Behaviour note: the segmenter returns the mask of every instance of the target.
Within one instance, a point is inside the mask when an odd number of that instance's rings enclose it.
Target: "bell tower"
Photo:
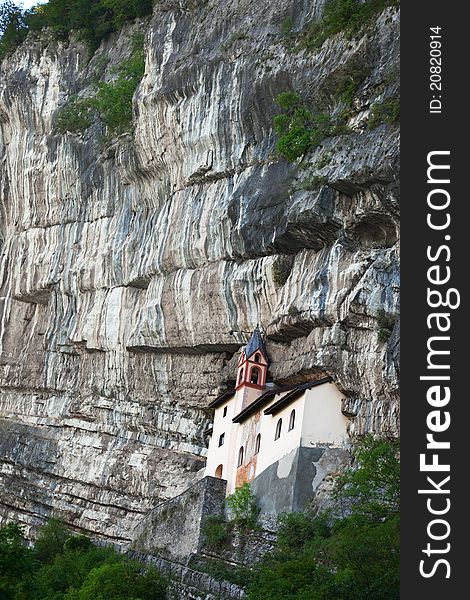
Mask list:
[[[269,358],[258,325],[253,332],[245,348],[241,354],[238,362],[237,371],[236,388],[237,396],[241,396],[241,404],[240,409],[242,410],[250,404],[261,394],[265,387],[269,362]]]

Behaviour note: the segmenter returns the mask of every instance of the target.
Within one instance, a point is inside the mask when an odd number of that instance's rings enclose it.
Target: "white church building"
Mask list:
[[[343,395],[330,377],[323,377],[299,384],[279,386],[267,382],[269,358],[260,330],[256,327],[238,361],[235,389],[229,390],[218,397],[208,406],[214,410],[214,419],[209,442],[205,475],[227,480],[227,495],[246,482],[250,482],[262,512],[275,514],[302,509],[322,481],[350,460],[348,449],[348,419],[341,411]]]

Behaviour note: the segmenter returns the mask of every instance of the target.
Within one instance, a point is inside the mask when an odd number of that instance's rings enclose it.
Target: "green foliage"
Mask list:
[[[398,455],[399,451],[399,445],[397,441],[389,441],[385,439],[375,439],[371,436],[367,436],[355,450],[354,455],[358,465],[358,469],[350,469],[337,479],[337,497],[346,497],[352,504],[353,514],[366,517],[375,522],[389,517],[398,513],[400,498],[400,468]]]
[[[0,4],[0,60],[14,50],[25,38],[27,34],[27,29],[22,9],[17,6],[12,0],[3,0]]]
[[[272,275],[274,283],[281,288],[285,284],[290,274],[292,267],[292,256],[278,256],[275,260],[272,265]]]
[[[311,23],[300,36],[294,49],[298,51],[303,48],[310,50],[318,49],[328,38],[340,32],[344,32],[347,37],[353,37],[362,31],[363,27],[366,25],[384,9],[389,6],[398,6],[399,0],[327,0],[322,21]]]
[[[130,58],[122,62],[117,70],[118,76],[116,80],[110,83],[100,83],[98,87],[99,89],[94,101],[94,105],[103,121],[112,135],[124,133],[129,127],[132,121],[132,101],[134,93],[144,73],[145,62],[144,58],[143,41],[143,36],[141,35],[134,38],[133,43],[133,50]]]
[[[216,548],[220,548],[227,544],[230,538],[230,530],[229,525],[222,517],[210,516],[206,520],[203,527],[203,533],[205,537],[205,542],[209,547]]]
[[[324,517],[319,517],[314,519],[309,515],[305,513],[285,513],[278,516],[278,523],[279,527],[277,541],[278,548],[282,551],[302,550],[309,540],[317,537],[326,538],[330,534],[327,522]]]
[[[290,91],[279,94],[276,98],[276,103],[286,112],[275,116],[273,120],[274,130],[279,137],[276,148],[278,152],[289,161],[294,161],[319,145],[324,138],[349,132],[343,123],[335,120],[328,114],[320,112],[314,115],[306,107],[297,93]]]
[[[228,497],[226,501],[233,514],[233,521],[243,529],[253,529],[257,527],[257,519],[259,512],[254,495],[249,484],[245,482],[243,485],[237,488],[233,494]]]
[[[0,597],[7,599],[15,599],[15,589],[22,578],[28,582],[34,569],[34,557],[32,551],[26,547],[23,530],[22,527],[14,523],[9,523],[0,529]]]
[[[315,189],[319,186],[328,185],[328,177],[324,176],[316,175],[310,175],[300,182],[297,189],[304,190],[308,190],[310,191]]]
[[[387,342],[390,337],[396,322],[396,317],[393,315],[388,313],[383,309],[379,309],[376,315],[377,321],[378,335],[379,339],[383,342]]]
[[[36,545],[33,550],[27,549],[21,528],[15,524],[10,524],[0,529],[0,597],[11,600],[164,600],[166,596],[166,580],[153,568],[148,568],[117,553],[113,548],[98,548],[85,535],[72,535],[60,521],[52,520],[40,530]]]
[[[51,518],[41,529],[35,544],[34,551],[36,558],[42,563],[47,564],[52,562],[58,554],[62,552],[65,544],[71,536],[71,534],[64,523],[57,519]]]
[[[93,101],[90,99],[79,99],[76,97],[72,97],[69,101],[58,113],[56,119],[55,124],[58,131],[63,134],[66,132],[78,133],[84,131],[91,126],[93,119]]]
[[[256,571],[253,583],[248,587],[247,600],[330,600],[342,597],[335,595],[334,583],[334,575],[325,568],[318,565],[314,555],[302,553],[287,560],[277,559],[263,561]]]
[[[282,515],[279,519],[279,528],[276,550],[259,563],[247,591],[246,600],[399,600],[399,594],[399,480],[398,443],[367,436],[354,452],[358,468],[349,470],[339,479],[337,493],[350,507],[349,516],[342,518],[335,518],[326,514],[315,517],[308,513]]]
[[[97,94],[93,98],[82,99],[72,98],[70,102],[59,111],[56,120],[57,130],[61,133],[68,131],[74,133],[84,132],[92,123],[94,115],[98,115],[107,128],[108,134],[112,136],[121,134],[129,130],[132,122],[132,101],[134,93],[143,75],[145,65],[143,43],[143,35],[139,34],[133,37],[132,52],[129,58],[123,61],[115,70],[117,77],[113,82],[99,82]]]
[[[24,39],[29,31],[38,31],[48,28],[56,39],[67,39],[72,30],[78,32],[79,38],[88,44],[92,53],[109,34],[120,29],[127,22],[151,14],[153,5],[152,0],[50,0],[46,3],[27,11],[20,9],[13,4],[11,0],[4,0],[0,6],[0,58],[17,47]]]
[[[212,558],[210,559],[199,559],[190,563],[191,568],[207,573],[219,581],[228,581],[242,587],[246,586],[251,582],[252,576],[251,569],[243,566],[231,564],[219,559]]]
[[[367,73],[363,66],[352,64],[348,66],[348,72],[338,81],[335,92],[335,95],[338,101],[342,106],[341,118],[345,121],[351,117],[353,113],[353,102],[360,86],[366,77]]]
[[[400,99],[395,96],[386,99],[381,102],[374,104],[371,109],[371,113],[368,122],[368,128],[373,129],[384,123],[391,125],[398,123],[400,115]]]
[[[123,560],[112,564],[104,564],[91,570],[86,576],[82,586],[79,590],[71,590],[65,596],[65,600],[166,600],[166,585],[164,579],[154,567],[145,567],[144,571],[141,565],[133,561]]]

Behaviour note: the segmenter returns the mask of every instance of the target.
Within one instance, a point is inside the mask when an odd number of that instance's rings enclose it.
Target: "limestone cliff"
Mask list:
[[[356,40],[335,34],[316,51],[288,49],[282,24],[289,18],[295,33],[322,14],[322,2],[313,0],[167,0],[158,2],[151,20],[130,25],[103,43],[90,61],[85,46],[30,37],[1,67],[0,92],[0,518],[16,518],[34,527],[53,511],[75,526],[124,543],[143,514],[159,501],[182,492],[204,465],[205,442],[203,432],[211,418],[206,406],[234,375],[236,353],[258,322],[266,331],[274,381],[286,382],[328,372],[347,396],[344,409],[351,416],[351,436],[370,431],[398,433],[397,325],[387,342],[379,333],[378,309],[396,315],[398,300],[397,225],[398,129],[387,122],[371,129],[367,124],[372,105],[397,92],[398,12],[386,8]],[[112,79],[114,67],[129,54],[132,32],[145,31],[146,72],[134,96],[134,132],[104,143],[99,121],[81,134],[58,134],[55,124],[59,109],[74,95],[88,97],[97,78]],[[351,132],[326,139],[298,165],[276,155],[272,118],[279,111],[274,98],[287,89],[297,90],[311,107],[341,110],[336,94],[338,82],[354,69],[363,73],[348,119]]]

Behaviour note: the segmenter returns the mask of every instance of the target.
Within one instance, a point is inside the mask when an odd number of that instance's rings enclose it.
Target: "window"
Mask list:
[[[259,368],[255,367],[254,367],[251,372],[251,380],[250,378],[251,383],[256,384],[258,384],[260,371]]]
[[[293,429],[295,425],[295,410],[292,410],[291,415],[290,413],[289,426],[289,431]]]
[[[221,464],[216,468],[215,473],[215,477],[222,479],[223,469],[223,465]]]
[[[259,453],[260,449],[261,438],[261,434],[259,433],[256,438],[255,445],[255,451],[254,453],[255,455]]]
[[[240,384],[242,382],[244,374],[244,368],[242,368],[240,372],[239,379],[238,383]]]
[[[260,362],[260,355],[261,354],[257,353],[254,358],[255,362],[258,363]]]
[[[280,438],[282,429],[282,419],[279,419],[276,426],[275,437],[274,439],[276,440]]]
[[[225,406],[223,412],[223,417],[226,417],[227,413],[227,406]]]
[[[225,433],[222,433],[219,438],[219,447],[223,445],[224,443],[225,437]]]
[[[239,467],[243,465],[244,451],[243,445],[239,450],[237,467]]]

